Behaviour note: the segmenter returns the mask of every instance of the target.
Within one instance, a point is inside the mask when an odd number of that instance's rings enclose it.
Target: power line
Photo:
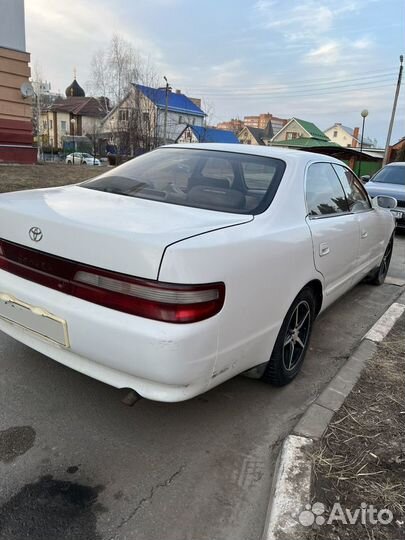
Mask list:
[[[354,92],[357,90],[368,90],[388,87],[392,87],[393,82],[385,81],[379,81],[379,83],[383,83],[387,82],[388,84],[354,84],[337,87],[335,86],[321,89],[317,93],[316,89],[298,89],[294,91],[289,90],[279,91],[258,92],[248,91],[239,92],[236,90],[231,94],[220,92],[209,92],[205,93],[205,97],[214,98],[238,99],[242,98],[261,99],[265,98],[270,99],[281,97],[295,97],[318,96],[336,95],[342,92]]]
[[[278,91],[276,90],[284,91],[287,86],[294,86],[299,88],[304,87],[305,90],[311,90],[311,86],[315,89],[326,89],[331,86],[336,87],[357,84],[367,84],[391,80],[397,75],[394,73],[392,74],[375,77],[368,79],[349,79],[337,81],[335,80],[324,81],[323,86],[313,83],[310,85],[305,85],[299,81],[295,81],[292,83],[287,82],[283,85],[278,85],[272,86],[270,82],[267,86],[269,91]],[[235,87],[235,85],[229,88],[225,86],[222,86],[217,88],[212,86],[207,88],[206,92],[221,93],[240,91],[248,91],[250,92],[255,89],[264,91],[266,89],[261,87],[262,85],[256,85]],[[203,92],[203,87],[191,87],[195,90],[200,90]]]
[[[372,72],[374,73],[360,75],[353,78],[343,78],[336,80],[336,78],[327,77],[325,78],[318,78],[299,80],[294,80],[294,84],[299,86],[308,85],[317,85],[336,83],[341,83],[355,81],[367,80],[371,80],[385,77],[390,76],[396,76],[397,72],[390,70],[392,71],[376,72]],[[202,90],[206,88],[212,88],[212,85],[201,84],[197,86],[191,86],[191,88],[196,89]],[[221,88],[235,90],[235,84],[233,83],[223,84],[221,84]],[[255,83],[254,87],[268,86],[272,83]],[[292,82],[290,83],[286,80],[286,84],[292,84]],[[250,88],[249,86],[245,86],[245,88]],[[242,85],[240,88],[244,88]]]

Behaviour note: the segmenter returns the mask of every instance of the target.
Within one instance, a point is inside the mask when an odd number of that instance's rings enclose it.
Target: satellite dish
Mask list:
[[[32,84],[29,82],[23,82],[20,88],[22,96],[25,98],[31,97],[35,94]]]

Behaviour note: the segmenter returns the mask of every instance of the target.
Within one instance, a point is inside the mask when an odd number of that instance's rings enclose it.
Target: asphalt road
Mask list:
[[[111,540],[258,540],[262,531],[275,455],[280,441],[339,368],[368,329],[405,288],[388,283],[379,287],[360,284],[320,317],[316,325],[309,353],[301,375],[288,387],[276,389],[254,380],[238,377],[193,400],[178,404],[163,404],[142,400],[130,409],[120,402],[121,392],[70,370],[0,334],[0,540]],[[397,240],[390,277],[405,278],[405,235]]]

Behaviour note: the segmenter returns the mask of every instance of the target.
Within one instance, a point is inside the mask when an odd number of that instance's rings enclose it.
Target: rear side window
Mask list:
[[[253,190],[267,190],[269,186],[269,181],[274,175],[276,173],[274,164],[262,162],[263,163],[252,163],[244,162],[242,164],[244,180],[246,185],[248,189]]]
[[[275,158],[243,154],[235,152],[170,147],[158,149],[130,161],[92,180],[82,183],[80,187],[121,195],[193,207],[226,212],[249,214],[257,214],[265,210],[273,199],[283,175],[286,166],[283,161]]]
[[[348,168],[333,163],[333,167],[337,174],[345,192],[350,212],[360,212],[369,210],[371,207],[368,197],[354,174]]]
[[[308,168],[306,182],[306,198],[308,214],[311,218],[330,216],[349,212],[348,204],[341,184],[331,164],[327,163],[314,163]]]

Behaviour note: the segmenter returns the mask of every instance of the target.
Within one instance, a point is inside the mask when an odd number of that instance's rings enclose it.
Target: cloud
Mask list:
[[[363,50],[368,49],[373,46],[373,43],[371,39],[367,37],[363,37],[353,42],[352,45],[355,49],[359,50]]]
[[[77,68],[78,80],[84,87],[90,78],[91,66],[91,58],[95,51],[106,46],[112,35],[116,33],[133,44],[142,54],[145,50],[153,63],[163,62],[163,56],[161,51],[149,37],[143,33],[141,28],[136,28],[136,21],[128,22],[120,18],[113,8],[99,0],[95,9],[93,2],[81,0],[71,0],[64,2],[45,0],[26,0],[25,6],[26,12],[27,48],[32,56],[32,63],[39,65],[42,76],[47,80],[52,80],[53,90],[63,90],[71,81],[73,77],[73,68]]]
[[[235,59],[211,66],[211,67],[208,71],[206,84],[213,87],[222,87],[223,85],[230,84],[239,80],[245,73],[243,65],[243,61],[240,57]]]
[[[347,13],[352,12],[360,8],[360,4],[365,0],[343,0],[337,5],[329,0],[303,0],[298,4],[281,0],[257,0],[254,6],[254,12],[256,16],[256,24],[260,27],[274,30],[280,32],[285,39],[290,40],[298,40],[303,39],[316,40],[320,35],[324,35],[331,30],[336,19]]]
[[[370,55],[374,49],[374,43],[369,37],[363,37],[353,42],[347,38],[342,38],[338,40],[327,41],[309,50],[303,57],[303,63],[321,66],[344,65],[348,68],[358,65]]]
[[[327,65],[336,64],[340,59],[340,49],[339,45],[336,41],[332,41],[324,44],[316,48],[309,51],[305,56],[304,61],[308,63],[322,65]]]

